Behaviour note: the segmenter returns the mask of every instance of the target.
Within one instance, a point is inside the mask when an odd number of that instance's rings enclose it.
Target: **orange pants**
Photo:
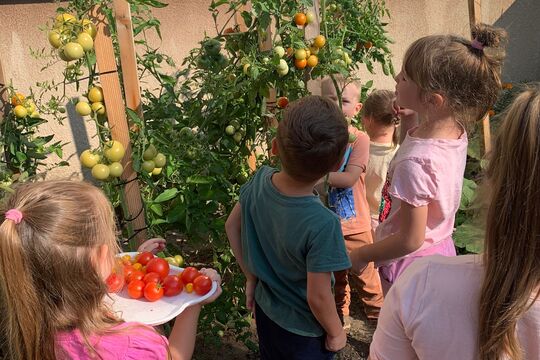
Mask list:
[[[372,261],[367,267],[357,278],[360,284],[359,290],[367,318],[378,318],[379,312],[383,302],[383,293],[379,274]],[[351,301],[351,292],[348,279],[349,270],[342,270],[344,271],[334,272],[335,282],[334,288],[336,305],[338,312],[341,316],[349,316],[349,308]],[[372,244],[373,242],[371,231],[367,232],[354,234],[344,236],[346,248],[349,253],[353,250],[368,244]]]

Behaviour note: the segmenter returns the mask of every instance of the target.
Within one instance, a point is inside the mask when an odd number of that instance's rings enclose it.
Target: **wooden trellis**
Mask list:
[[[127,209],[126,217],[132,233],[134,232],[132,245],[137,245],[146,239],[146,228],[144,208],[137,178],[137,173],[133,170],[131,158],[132,151],[129,133],[129,125],[127,120],[120,82],[118,74],[113,44],[106,17],[99,7],[94,7],[90,14],[97,28],[97,33],[95,41],[95,50],[100,81],[103,91],[108,121],[111,132],[112,139],[121,142],[126,151],[122,163],[124,170],[121,179],[125,184],[123,191],[123,196]],[[115,0],[114,2],[122,69],[127,106],[142,115],[140,107],[141,99],[137,71],[130,10],[126,0]]]

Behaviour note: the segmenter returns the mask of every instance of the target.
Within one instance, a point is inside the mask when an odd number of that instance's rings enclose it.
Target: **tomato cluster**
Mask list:
[[[157,175],[161,174],[163,168],[166,164],[166,158],[164,154],[158,152],[158,151],[154,145],[150,144],[144,152],[143,155],[143,161],[141,165],[142,170],[152,175]]]
[[[102,153],[88,149],[83,152],[80,157],[80,161],[83,166],[92,170],[92,176],[98,180],[105,181],[113,178],[117,178],[121,176],[123,172],[123,167],[121,163],[125,153],[125,148],[119,141],[113,140],[106,143]],[[104,164],[103,157],[108,161]]]
[[[11,98],[11,104],[13,107],[13,114],[18,118],[25,118],[29,116],[33,118],[39,118],[40,116],[36,109],[36,106],[32,99],[26,98],[23,94],[19,93],[15,93]]]
[[[58,56],[66,62],[81,59],[85,53],[93,50],[94,46],[94,42],[97,32],[96,26],[88,19],[78,19],[72,15],[67,13],[57,14],[54,23],[53,28],[48,34],[48,38],[49,42],[53,48],[58,49]]]
[[[187,267],[179,274],[171,274],[169,263],[167,260],[154,256],[151,252],[142,252],[132,259],[130,255],[125,255],[118,261],[123,268],[121,274],[113,273],[109,276],[106,282],[109,292],[120,292],[127,284],[127,291],[129,296],[134,299],[144,298],[151,302],[158,300],[164,296],[174,296],[180,294],[184,289],[188,293],[194,292],[198,295],[202,296],[208,293],[212,286],[212,280],[208,277],[202,274],[195,267]]]

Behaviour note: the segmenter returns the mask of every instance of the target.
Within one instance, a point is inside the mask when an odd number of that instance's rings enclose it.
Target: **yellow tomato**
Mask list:
[[[82,46],[83,50],[87,52],[92,50],[94,45],[94,43],[92,37],[88,33],[84,32],[83,32],[78,35],[76,42]]]
[[[62,45],[61,35],[59,31],[57,30],[53,30],[49,32],[48,36],[49,44],[55,48],[60,48]]]
[[[311,55],[307,60],[307,66],[311,67],[315,67],[318,63],[318,57],[315,55]]]
[[[193,291],[193,284],[191,283],[189,283],[185,285],[186,292],[188,293],[192,293]]]
[[[76,60],[82,58],[84,54],[84,50],[82,46],[79,43],[75,42],[68,42],[64,48],[63,52],[66,58],[70,60]]]
[[[157,167],[153,169],[151,173],[152,175],[156,176],[161,174],[162,170],[162,168],[159,168]]]
[[[119,177],[122,175],[123,171],[123,167],[121,163],[117,162],[114,162],[108,165],[111,177]]]
[[[94,102],[93,104],[92,102],[91,108],[93,111],[100,115],[104,115],[106,112],[105,106],[104,106],[102,102]]]
[[[76,105],[76,107],[75,108],[77,113],[82,116],[86,116],[91,114],[92,110],[90,104],[84,101],[79,101]]]
[[[23,104],[25,100],[25,96],[24,95],[20,93],[16,93],[16,94],[12,96],[11,101],[11,105],[15,106]]]
[[[83,26],[83,31],[89,34],[93,39],[96,37],[97,33],[97,29],[94,23],[88,19],[83,19],[81,22],[82,28]]]
[[[118,141],[112,140],[114,141],[109,141],[105,146],[104,150],[104,154],[107,159],[112,162],[119,162],[123,157],[125,153],[125,150],[123,144]]]
[[[325,37],[323,35],[319,35],[317,36],[316,36],[313,42],[313,45],[317,47],[317,48],[321,48],[325,46],[326,41]]]
[[[55,20],[55,24],[54,27],[57,28],[58,28],[62,26],[67,23],[72,24],[76,22],[76,18],[72,15],[68,13],[64,13],[56,16]]]
[[[91,88],[88,93],[88,98],[90,101],[91,102],[102,102],[104,98],[103,97],[103,92],[101,87],[99,86],[95,86]]]
[[[297,49],[295,52],[295,59],[299,60],[303,60],[306,59],[307,55],[306,51],[303,49]]]
[[[143,266],[141,265],[143,264],[138,263],[134,263],[133,266],[134,269],[141,271]]]
[[[95,154],[91,151],[89,149],[83,151],[80,158],[78,159],[81,161],[81,165],[85,167],[90,169],[94,167],[99,161],[99,155]]]
[[[104,164],[96,164],[92,169],[92,175],[95,179],[103,181],[104,180],[108,179],[109,175],[110,175],[110,171],[108,166]]]
[[[14,113],[17,118],[23,118],[27,116],[28,115],[28,111],[27,110],[24,106],[20,105],[17,105],[13,110]]]

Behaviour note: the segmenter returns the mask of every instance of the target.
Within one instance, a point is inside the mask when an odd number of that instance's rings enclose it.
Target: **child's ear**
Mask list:
[[[430,98],[430,102],[437,107],[441,107],[445,102],[445,98],[440,94],[436,93],[432,93]]]
[[[280,155],[279,154],[279,151],[277,143],[277,139],[275,138],[272,139],[271,148],[271,155],[276,156]]]
[[[355,107],[354,111],[354,115],[357,115],[361,110],[363,106],[363,104],[359,102],[358,102]]]

